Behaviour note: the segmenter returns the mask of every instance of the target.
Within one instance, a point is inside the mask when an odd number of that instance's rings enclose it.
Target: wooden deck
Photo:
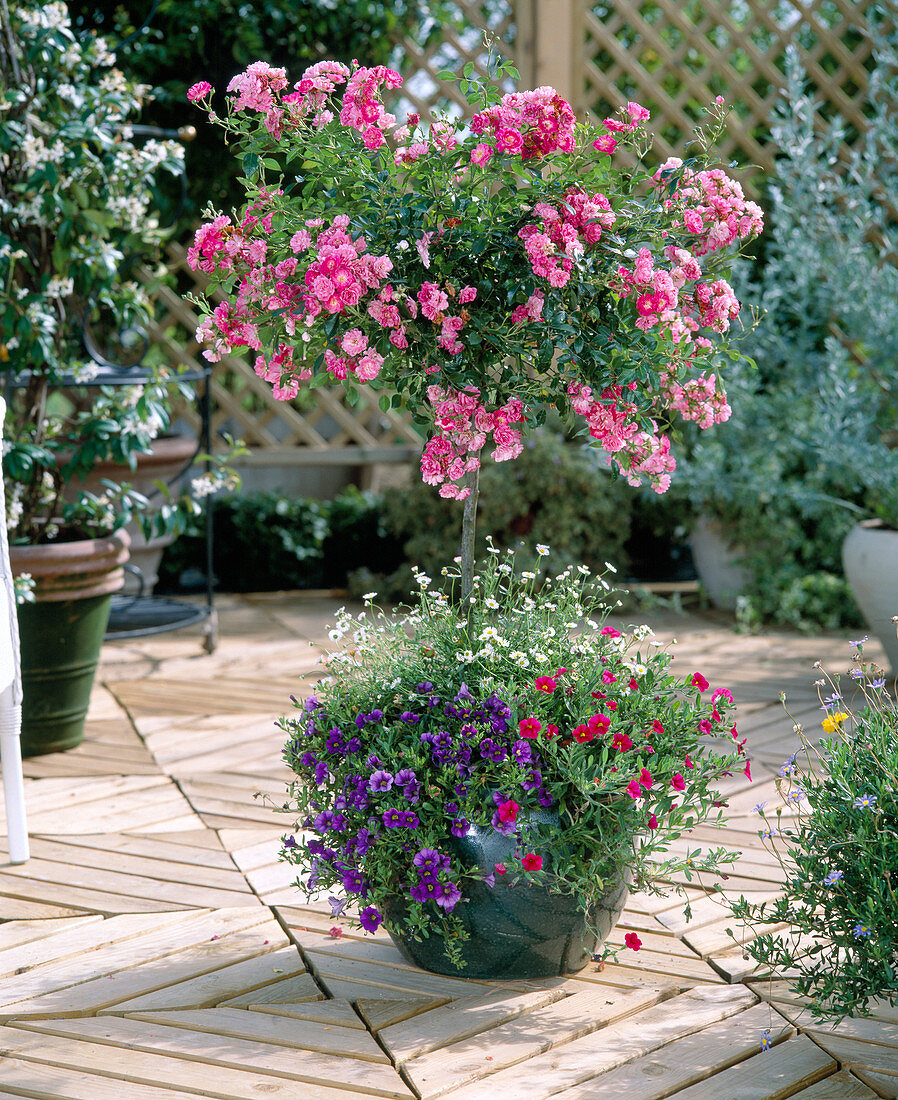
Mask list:
[[[222,643],[213,657],[202,654],[197,633],[188,631],[106,645],[84,744],[74,751],[25,761],[33,859],[17,868],[0,858],[0,1100],[15,1096],[100,1100],[179,1100],[191,1097],[362,1100],[366,1097],[535,1100],[631,1097],[635,1100],[829,1100],[898,1096],[898,1011],[885,1008],[872,1019],[846,1021],[834,1031],[813,1026],[782,984],[752,983],[750,963],[724,931],[733,924],[716,900],[691,886],[693,920],[686,925],[678,898],[633,897],[615,936],[638,930],[644,949],[622,954],[620,963],[562,979],[506,982],[454,980],[408,967],[384,934],[333,933],[329,906],[304,905],[277,853],[283,824],[275,811],[288,775],[279,757],[283,738],[272,722],[318,675],[311,640],[320,639],[337,601],[323,596],[274,594],[221,599]],[[661,637],[678,637],[677,664],[735,692],[756,781],[731,780],[728,842],[745,854],[726,887],[760,899],[777,891],[777,867],[760,845],[752,805],[771,798],[774,777],[793,740],[777,694],[785,689],[794,713],[819,722],[813,661],[847,667],[846,640],[737,636],[719,620],[667,613],[647,617]],[[771,1050],[760,1049],[764,1029],[770,1029]],[[717,842],[721,834],[704,829],[697,836]]]

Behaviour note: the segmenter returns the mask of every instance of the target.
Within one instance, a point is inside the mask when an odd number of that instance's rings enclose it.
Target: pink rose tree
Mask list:
[[[211,113],[211,88],[201,81],[188,96],[226,131],[246,177],[247,203],[238,213],[217,215],[199,228],[187,260],[209,278],[209,295],[198,333],[212,362],[240,347],[252,350],[256,371],[282,400],[292,400],[304,386],[341,384],[351,399],[358,382],[383,387],[382,408],[407,406],[425,429],[421,476],[443,496],[466,501],[464,541],[472,537],[481,451],[487,446],[497,462],[519,455],[524,431],[542,421],[548,406],[578,418],[612,466],[633,484],[648,482],[663,493],[676,466],[668,435],[677,417],[708,427],[730,416],[717,364],[739,305],[725,275],[734,254],[761,230],[761,212],[710,159],[709,149],[724,127],[724,107],[713,103],[697,159],[645,166],[651,145],[648,110],[633,102],[597,126],[578,124],[569,104],[549,86],[503,95],[465,69],[460,88],[478,109],[470,123],[444,117],[426,126],[415,113],[399,125],[383,100],[403,82],[393,69],[320,62],[296,79],[260,60],[229,82],[225,119]],[[518,76],[509,65],[493,64],[496,84]]]

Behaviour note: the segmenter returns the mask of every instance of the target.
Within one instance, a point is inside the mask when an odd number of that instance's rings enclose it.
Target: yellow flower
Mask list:
[[[823,720],[822,725],[824,731],[828,733],[833,733],[837,731],[845,720],[850,716],[843,712],[836,712]]]

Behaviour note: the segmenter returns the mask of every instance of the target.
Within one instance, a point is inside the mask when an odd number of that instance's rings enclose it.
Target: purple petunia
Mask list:
[[[404,812],[396,808],[391,808],[382,813],[382,818],[384,825],[388,828],[392,829],[401,827],[403,823]]]
[[[540,787],[542,782],[542,776],[539,770],[534,769],[530,771],[521,784],[522,789],[527,790],[533,790]]]
[[[412,724],[416,723],[420,720],[420,716],[410,711],[405,711],[400,714],[400,719],[403,723]]]
[[[433,691],[434,686],[431,682],[425,681],[423,682],[419,682],[416,686],[416,692],[420,694],[427,694]]]
[[[417,828],[420,822],[416,814],[411,811],[403,811],[401,815],[401,826],[406,828],[413,829]]]
[[[443,856],[438,850],[428,848],[424,848],[419,850],[413,859],[413,865],[421,871],[432,871],[441,869],[444,865],[444,858],[448,862],[448,858]]]
[[[469,822],[463,817],[457,817],[452,820],[450,828],[450,832],[455,836],[460,838],[466,836],[470,827]]]

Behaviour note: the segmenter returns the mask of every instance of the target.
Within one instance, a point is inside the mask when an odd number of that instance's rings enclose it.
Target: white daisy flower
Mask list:
[[[545,556],[549,554],[550,550],[548,546],[544,544],[537,544],[536,549],[537,553],[541,556]]]
[[[498,602],[492,597],[487,597],[484,601],[484,605],[487,609],[492,610],[497,610],[500,606]]]

